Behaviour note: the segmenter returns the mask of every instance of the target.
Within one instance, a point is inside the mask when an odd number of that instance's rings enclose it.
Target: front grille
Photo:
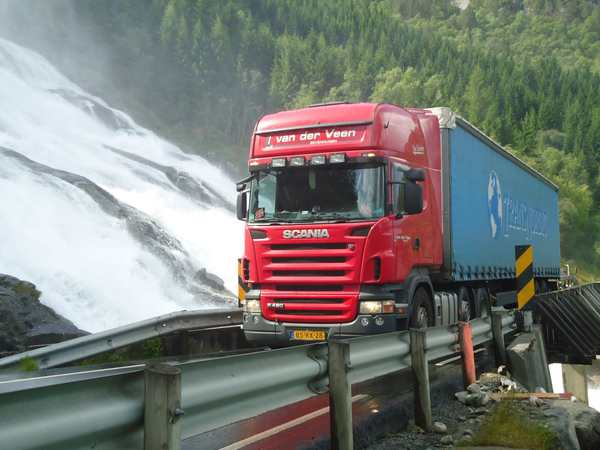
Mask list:
[[[261,304],[264,316],[267,320],[303,323],[307,322],[330,323],[350,322],[356,318],[359,294],[361,257],[366,237],[358,236],[349,237],[341,233],[334,233],[333,228],[329,230],[332,236],[331,240],[307,239],[282,242],[259,241],[257,254],[262,275]],[[283,304],[284,308],[268,308],[269,303]]]
[[[272,300],[276,303],[293,304],[301,303],[302,304],[308,304],[312,303],[317,304],[340,304],[344,302],[344,298],[275,298]]]
[[[347,244],[343,243],[307,243],[305,244],[301,243],[296,244],[275,244],[271,245],[271,249],[275,251],[298,250],[324,250],[345,249]]]
[[[342,311],[329,311],[325,310],[315,311],[288,310],[287,310],[278,310],[277,313],[280,316],[321,316],[341,316],[345,313]]]
[[[344,288],[343,285],[278,285],[274,287],[276,291],[286,292],[295,291],[307,292],[316,291],[325,291],[329,292],[336,291],[343,291]]]
[[[291,263],[304,264],[317,263],[315,264],[332,263],[341,263],[345,262],[346,258],[344,257],[322,257],[317,256],[313,257],[275,257],[271,259],[274,264],[289,264]]]
[[[332,270],[278,270],[273,272],[273,276],[278,277],[343,277],[346,273],[342,270],[338,271]]]

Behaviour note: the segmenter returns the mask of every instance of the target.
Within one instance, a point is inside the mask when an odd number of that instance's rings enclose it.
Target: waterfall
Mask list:
[[[233,180],[203,158],[188,154],[135,123],[129,116],[77,87],[40,55],[0,38],[0,272],[33,282],[42,293],[41,301],[85,330],[95,332],[175,311],[232,306],[237,288],[237,258],[243,251],[243,228],[234,215],[235,190]],[[224,280],[226,291],[215,290],[193,276],[202,267]]]

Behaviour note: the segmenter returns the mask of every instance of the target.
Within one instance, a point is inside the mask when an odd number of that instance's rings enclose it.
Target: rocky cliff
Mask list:
[[[79,329],[70,321],[57,314],[50,308],[40,303],[39,298],[41,294],[31,282],[24,281],[9,275],[0,274],[0,357],[17,352],[25,351],[30,346],[48,344],[60,342],[88,334],[84,331]]]

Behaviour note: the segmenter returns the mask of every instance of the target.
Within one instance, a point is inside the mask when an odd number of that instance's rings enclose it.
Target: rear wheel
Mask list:
[[[476,296],[475,300],[478,307],[478,317],[487,317],[491,314],[490,305],[490,300],[488,290],[485,288],[480,288],[475,290],[475,294]]]
[[[431,299],[426,289],[421,287],[416,290],[413,299],[410,320],[410,328],[426,328],[433,325],[433,313],[431,303]]]
[[[464,322],[468,322],[471,318],[471,310],[470,301],[467,289],[463,286],[462,286],[456,290],[457,300],[460,313],[457,320]]]

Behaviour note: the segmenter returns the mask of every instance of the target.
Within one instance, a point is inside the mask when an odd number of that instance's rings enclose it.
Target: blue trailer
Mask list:
[[[545,177],[494,141],[467,121],[447,108],[431,108],[430,112],[438,116],[441,139],[443,233],[443,267],[437,274],[431,273],[432,281],[439,287],[457,285],[485,287],[493,305],[516,304],[515,246],[531,245],[533,254],[533,274],[537,292],[544,292],[553,287],[560,274],[560,246],[558,200],[558,187]],[[475,301],[474,307],[481,310],[480,302]]]

